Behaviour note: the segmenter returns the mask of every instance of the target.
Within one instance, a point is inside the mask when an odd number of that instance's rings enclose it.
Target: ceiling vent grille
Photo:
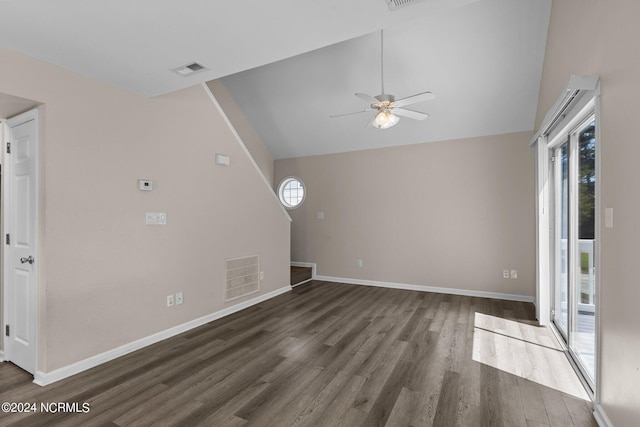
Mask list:
[[[183,76],[190,76],[197,73],[208,69],[208,67],[197,62],[192,62],[176,67],[172,68],[171,71]]]
[[[260,288],[260,280],[259,255],[250,256],[226,260],[226,280],[225,301],[230,301],[254,293],[259,292]]]
[[[417,3],[424,1],[425,0],[385,0],[390,10],[393,11],[397,9]]]

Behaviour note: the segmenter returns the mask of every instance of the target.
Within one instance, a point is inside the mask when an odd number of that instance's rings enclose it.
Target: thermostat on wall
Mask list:
[[[153,186],[152,181],[148,180],[144,180],[140,179],[139,181],[138,179],[138,186],[139,190],[144,191],[151,191]]]

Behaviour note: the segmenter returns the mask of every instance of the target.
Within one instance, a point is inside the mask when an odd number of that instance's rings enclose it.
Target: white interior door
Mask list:
[[[8,142],[5,154],[5,286],[5,358],[34,375],[36,369],[37,351],[36,347],[38,294],[37,261],[37,147],[37,111],[34,110],[8,120]]]

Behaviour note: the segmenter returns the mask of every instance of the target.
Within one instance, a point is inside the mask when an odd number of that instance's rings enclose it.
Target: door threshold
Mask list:
[[[591,402],[595,404],[595,389],[587,379],[578,364],[574,359],[567,344],[564,341],[564,339],[552,320],[548,326],[562,349],[563,354],[566,356],[578,379],[582,385],[591,401]]]

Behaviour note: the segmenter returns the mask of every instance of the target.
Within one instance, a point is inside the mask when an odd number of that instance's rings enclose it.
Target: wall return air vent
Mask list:
[[[418,3],[423,1],[425,0],[385,0],[390,10],[392,11],[402,7],[409,6],[413,4]]]
[[[230,301],[254,293],[259,292],[260,288],[260,278],[259,255],[250,256],[231,259],[226,259],[226,278],[225,301]]]
[[[172,68],[171,71],[183,76],[190,76],[197,73],[208,69],[208,67],[197,62],[191,62],[186,64]]]

